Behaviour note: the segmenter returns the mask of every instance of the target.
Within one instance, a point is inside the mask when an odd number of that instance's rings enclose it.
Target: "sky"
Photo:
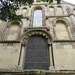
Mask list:
[[[75,4],[75,0],[63,0],[68,2],[74,4]]]

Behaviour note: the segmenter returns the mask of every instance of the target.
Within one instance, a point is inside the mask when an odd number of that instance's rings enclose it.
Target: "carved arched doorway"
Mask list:
[[[24,65],[24,69],[35,69],[48,70],[49,68],[49,59],[48,48],[48,44],[45,38],[41,36],[35,35],[36,36],[32,36],[28,41],[26,47],[26,53],[25,51],[26,55],[25,53]]]
[[[19,66],[23,66],[22,67],[24,70],[31,69],[47,70],[49,70],[51,65],[50,63],[54,64],[53,63],[52,54],[51,49],[51,45],[53,41],[52,36],[52,35],[47,32],[43,30],[39,30],[35,29],[37,30],[30,30],[24,34],[23,35],[21,38],[22,38],[21,49],[21,53],[19,62]]]

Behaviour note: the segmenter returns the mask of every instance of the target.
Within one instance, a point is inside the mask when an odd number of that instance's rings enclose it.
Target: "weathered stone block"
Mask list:
[[[18,65],[19,58],[20,50],[20,44],[18,43],[15,44],[15,42],[13,45],[9,44],[9,46],[6,42],[5,44],[1,43],[0,44],[0,69],[13,69],[17,67]]]

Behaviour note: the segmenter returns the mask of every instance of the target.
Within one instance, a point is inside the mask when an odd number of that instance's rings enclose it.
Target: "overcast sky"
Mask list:
[[[63,0],[68,2],[74,4],[75,4],[75,0]]]

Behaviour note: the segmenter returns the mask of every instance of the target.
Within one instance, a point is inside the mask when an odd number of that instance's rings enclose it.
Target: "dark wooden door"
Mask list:
[[[34,36],[30,38],[27,43],[26,49],[26,53],[24,63],[24,69],[35,69],[48,70],[49,68],[49,63],[48,50],[48,45],[46,41],[43,37],[39,36]]]

